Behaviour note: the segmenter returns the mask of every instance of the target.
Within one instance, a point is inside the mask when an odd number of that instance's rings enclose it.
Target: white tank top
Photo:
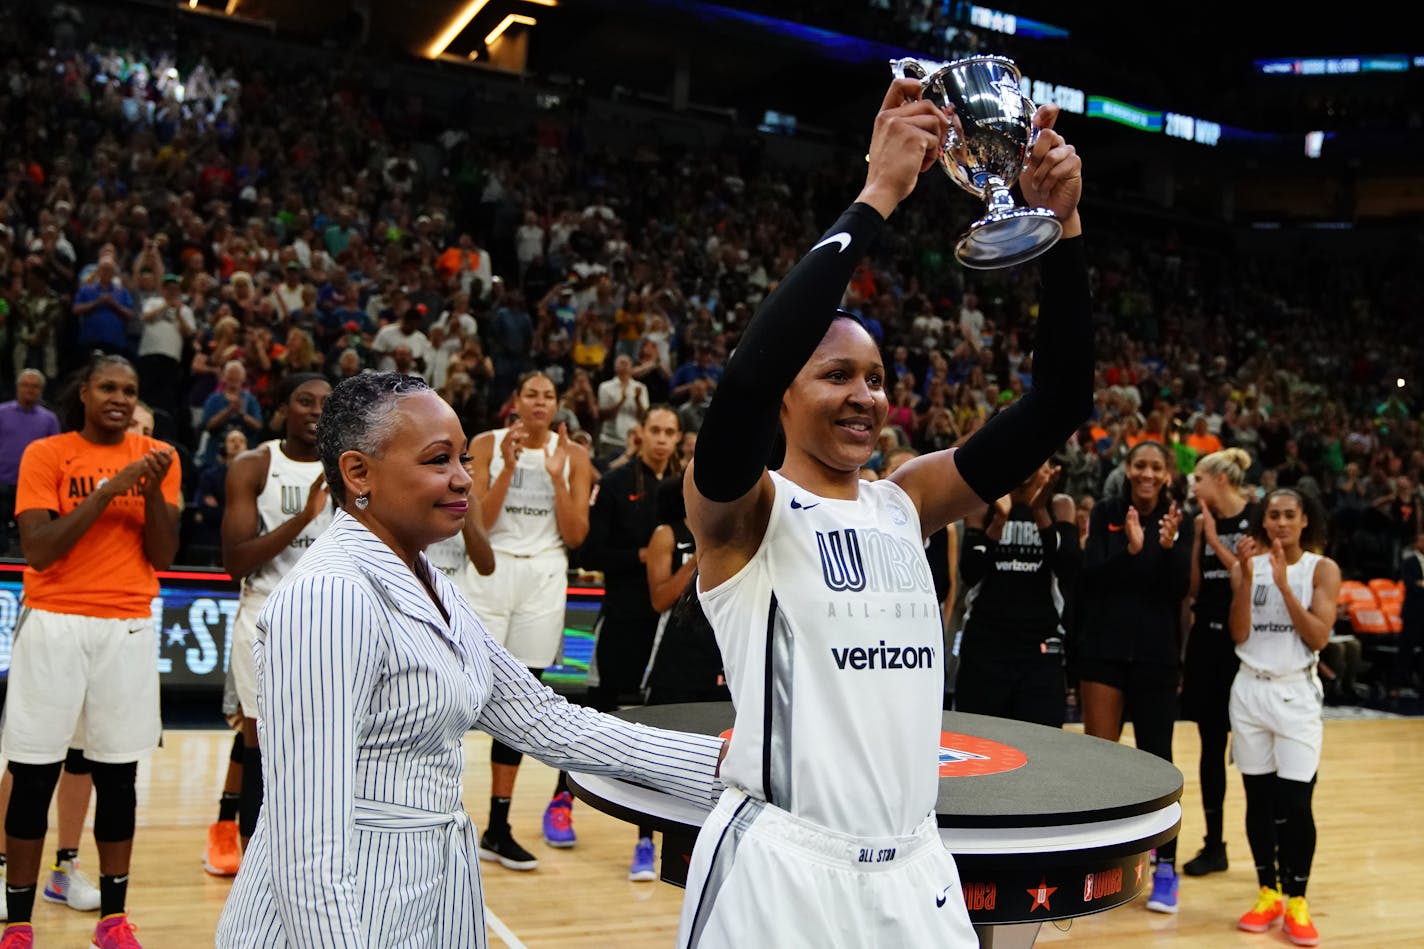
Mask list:
[[[557,434],[551,432],[542,451],[526,450],[519,453],[501,511],[489,533],[491,547],[497,553],[530,557],[556,550],[565,551],[565,545],[558,529],[554,508],[554,490],[553,483],[545,467],[545,459],[557,450]],[[504,467],[501,445],[510,430],[506,428],[494,431],[494,444],[489,468],[490,484],[494,483]],[[564,483],[568,483],[569,464],[566,460],[563,473]]]
[[[1282,594],[1274,584],[1269,554],[1261,554],[1252,558],[1252,588],[1251,629],[1247,640],[1234,648],[1242,662],[1259,671],[1276,675],[1282,675],[1303,670],[1314,665],[1317,656],[1302,640],[1289,614]],[[1309,608],[1314,592],[1314,573],[1321,556],[1306,551],[1296,563],[1287,567],[1287,583],[1300,603]]]
[[[725,782],[798,816],[843,833],[865,836],[908,835],[934,809],[938,791],[938,756],[944,676],[941,623],[932,577],[923,550],[918,513],[902,488],[888,481],[861,484],[855,501],[820,498],[773,472],[776,497],[763,542],[749,563],[732,578],[698,595],[719,643],[737,715],[734,733],[721,773]]]
[[[311,485],[324,470],[320,461],[302,462],[292,460],[280,449],[280,440],[271,440],[258,447],[266,449],[269,457],[268,471],[264,485],[256,500],[260,534],[268,533],[298,514],[305,508]],[[269,594],[331,522],[333,513],[329,502],[291,543],[274,558],[256,569],[243,580],[244,593]]]

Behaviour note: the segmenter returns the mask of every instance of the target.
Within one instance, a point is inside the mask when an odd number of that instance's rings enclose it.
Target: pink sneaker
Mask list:
[[[136,927],[129,922],[126,914],[120,913],[104,917],[99,921],[91,945],[97,949],[143,949],[136,937]]]
[[[32,949],[34,942],[33,929],[30,923],[16,923],[5,927],[0,937],[0,949]]]

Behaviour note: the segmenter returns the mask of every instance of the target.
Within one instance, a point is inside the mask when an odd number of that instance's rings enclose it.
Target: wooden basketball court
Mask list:
[[[1325,724],[1325,755],[1315,799],[1319,843],[1308,896],[1324,947],[1418,947],[1424,937],[1424,718],[1330,721]],[[554,850],[542,844],[539,821],[555,779],[554,771],[526,758],[510,817],[518,839],[541,858],[540,869],[523,874],[483,865],[493,949],[667,949],[673,945],[682,891],[661,883],[630,883],[625,879],[636,830],[580,804],[575,806],[576,849]],[[229,731],[183,730],[166,732],[164,747],[140,768],[138,829],[128,903],[145,949],[189,949],[209,945],[231,881],[209,877],[200,866],[206,828],[214,818],[231,742]],[[1257,936],[1235,930],[1235,920],[1253,901],[1257,886],[1245,836],[1240,775],[1229,771],[1226,824],[1231,870],[1203,878],[1183,878],[1180,915],[1167,917],[1144,910],[1145,896],[1115,911],[1044,927],[1037,943],[1116,947],[1260,947],[1288,945],[1279,930]],[[1174,751],[1186,778],[1180,860],[1190,859],[1199,846],[1203,828],[1196,776],[1197,740],[1193,724],[1178,723]],[[97,916],[38,901],[34,922],[42,946],[86,946]],[[467,739],[466,805],[477,824],[484,824],[488,805],[488,737],[474,732]],[[80,860],[92,876],[98,872],[92,839],[85,838]],[[47,850],[54,847],[53,816]]]

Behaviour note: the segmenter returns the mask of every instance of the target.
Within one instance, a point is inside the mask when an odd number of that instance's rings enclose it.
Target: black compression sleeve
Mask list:
[[[757,484],[776,439],[782,396],[829,329],[853,271],[885,224],[878,211],[863,203],[852,204],[819,242],[796,265],[765,300],[743,334],[726,367],[699,433],[695,452],[694,483],[703,497],[716,502],[730,502],[743,496]]]
[[[1094,364],[1091,302],[1083,241],[1081,237],[1063,240],[1041,258],[1043,297],[1033,352],[1033,387],[1024,397],[992,418],[955,453],[955,462],[962,477],[979,498],[990,504],[1025,480],[1070,437],[1092,411]]]

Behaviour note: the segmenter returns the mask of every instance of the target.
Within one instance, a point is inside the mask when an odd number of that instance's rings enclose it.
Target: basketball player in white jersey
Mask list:
[[[478,434],[470,443],[472,488],[494,556],[494,572],[485,577],[468,567],[461,588],[492,637],[536,675],[554,663],[560,651],[565,619],[569,550],[582,544],[589,531],[589,505],[593,468],[586,449],[568,439],[563,424],[556,433],[550,427],[558,408],[555,386],[547,375],[534,371],[521,378],[514,392],[514,420],[508,427]],[[480,843],[479,856],[513,870],[533,870],[539,861],[514,840],[507,818],[521,753],[495,739],[491,747],[491,813]],[[560,829],[567,837],[547,833],[550,815],[545,813],[546,839],[557,846],[572,846],[574,837],[567,819],[572,798],[556,793]]]
[[[944,661],[940,611],[922,539],[1018,485],[1066,440],[1091,410],[1093,366],[1091,311],[1079,216],[1081,160],[1052,128],[1058,109],[1045,105],[1033,118],[1040,132],[1020,181],[1027,204],[1052,208],[1063,225],[1063,240],[1038,261],[1045,289],[1035,348],[1034,389],[975,433],[962,448],[911,458],[887,480],[860,481],[888,414],[884,362],[870,333],[837,308],[856,265],[870,252],[885,220],[938,158],[952,117],[921,98],[918,81],[892,82],[871,136],[866,184],[858,199],[769,295],[736,346],[700,432],[685,501],[698,553],[698,595],[719,642],[737,717],[721,778],[729,787],[698,835],[678,935],[682,947],[977,946],[952,858],[940,841],[935,812]],[[780,423],[785,457],[777,472],[767,470]]]
[[[1246,828],[1261,888],[1255,906],[1239,919],[1240,929],[1261,933],[1282,917],[1285,935],[1296,945],[1313,946],[1320,941],[1304,896],[1317,840],[1311,800],[1321,754],[1323,731],[1323,690],[1316,671],[1318,653],[1328,642],[1335,622],[1341,575],[1338,564],[1314,551],[1324,547],[1324,513],[1308,514],[1306,497],[1287,487],[1270,492],[1265,499],[1264,533],[1272,546],[1261,554],[1249,537],[1241,541],[1232,575],[1233,592],[1229,622],[1240,663],[1232,688],[1229,707],[1233,758],[1242,773],[1246,794]]]
[[[229,659],[242,713],[243,748],[241,798],[239,806],[239,830],[244,850],[256,827],[263,792],[256,718],[258,687],[252,651],[257,616],[270,591],[287,574],[331,521],[332,515],[316,441],[317,423],[332,386],[322,375],[311,373],[291,375],[282,381],[278,403],[286,410],[285,438],[265,442],[238,456],[230,465],[226,482],[226,504],[222,525],[223,566],[234,579],[241,579],[242,592],[234,621]]]

